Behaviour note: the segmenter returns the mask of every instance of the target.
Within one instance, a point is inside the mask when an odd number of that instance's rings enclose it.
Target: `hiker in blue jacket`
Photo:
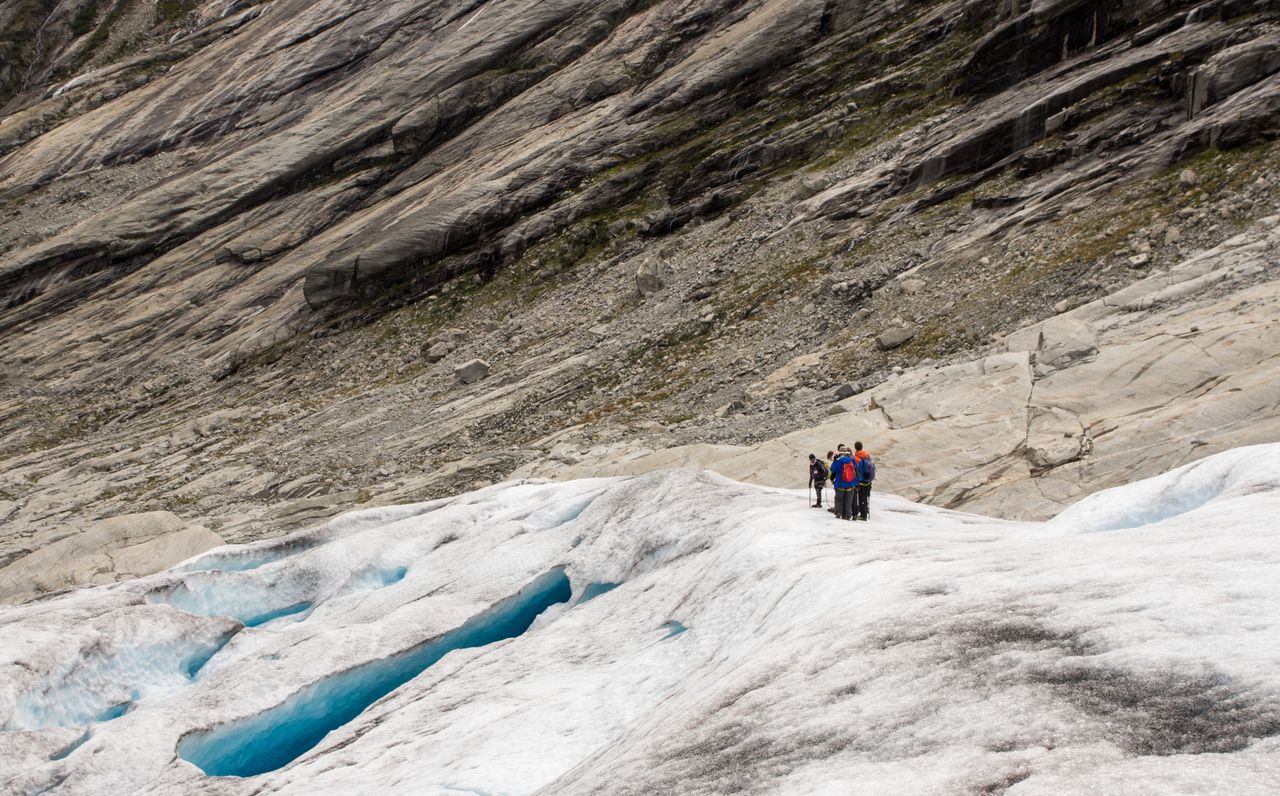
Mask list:
[[[856,491],[858,484],[856,461],[847,447],[842,444],[837,448],[840,454],[833,463],[831,470],[835,492],[835,503],[837,518],[844,520],[853,520],[856,513]]]

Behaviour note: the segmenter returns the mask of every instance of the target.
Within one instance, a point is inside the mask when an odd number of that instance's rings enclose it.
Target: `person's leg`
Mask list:
[[[870,496],[872,489],[872,484],[859,485],[859,507],[861,520],[869,520],[869,506]]]
[[[821,508],[823,504],[822,503],[822,495],[823,487],[818,485],[815,489],[816,500],[814,506]]]
[[[853,493],[852,489],[845,489],[837,490],[839,497],[839,511],[838,515],[841,519],[848,520],[852,518],[853,498]]]
[[[851,518],[855,520],[859,518],[859,487],[855,486],[850,490],[851,494],[851,509],[850,514]]]

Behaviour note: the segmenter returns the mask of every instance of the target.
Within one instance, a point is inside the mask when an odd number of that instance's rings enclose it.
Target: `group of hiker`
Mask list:
[[[868,520],[870,496],[876,473],[875,465],[861,441],[856,441],[851,451],[845,444],[839,445],[836,451],[827,451],[826,461],[821,460],[814,454],[809,454],[809,481],[816,494],[815,508],[821,508],[823,490],[829,480],[834,490],[833,506],[828,510],[842,520]]]

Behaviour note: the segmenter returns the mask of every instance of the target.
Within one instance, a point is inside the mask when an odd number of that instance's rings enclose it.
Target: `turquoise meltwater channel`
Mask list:
[[[329,733],[354,719],[369,706],[429,668],[453,650],[480,647],[523,634],[544,609],[571,599],[570,580],[560,567],[533,581],[516,594],[442,636],[381,660],[373,661],[310,684],[275,707],[254,716],[185,737],[179,745],[179,756],[212,776],[250,777],[284,767],[317,745]]]

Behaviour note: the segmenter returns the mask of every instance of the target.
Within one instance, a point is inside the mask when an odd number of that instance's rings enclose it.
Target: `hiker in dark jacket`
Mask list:
[[[813,454],[809,454],[809,477],[810,485],[814,488],[816,496],[816,501],[812,506],[822,508],[822,492],[829,475],[826,465]]]
[[[854,456],[858,481],[856,505],[859,518],[866,522],[869,518],[869,503],[872,486],[875,476],[875,466],[868,452],[864,450],[862,441],[856,441],[854,445]]]
[[[828,474],[828,478],[831,482],[834,490],[834,480],[835,474],[832,468],[836,455],[835,451],[829,450],[826,455],[825,460],[825,464]],[[827,510],[834,515],[838,514],[838,506],[834,505],[834,493],[833,495],[833,505]]]
[[[856,462],[846,446],[840,445],[840,456],[834,461],[831,469],[836,496],[835,500],[838,517],[843,520],[853,520],[856,494],[858,483],[856,473]]]

